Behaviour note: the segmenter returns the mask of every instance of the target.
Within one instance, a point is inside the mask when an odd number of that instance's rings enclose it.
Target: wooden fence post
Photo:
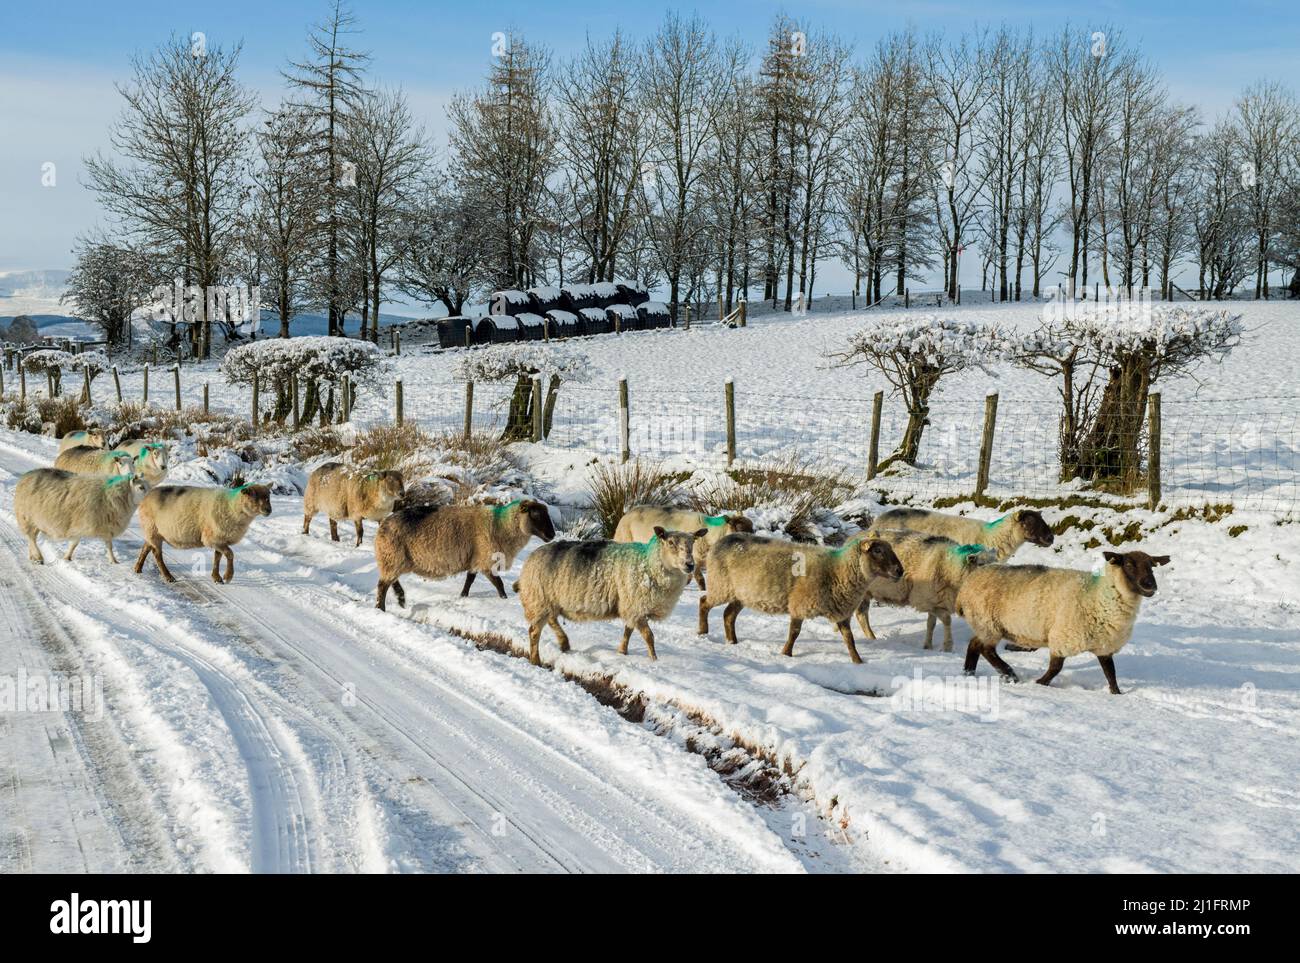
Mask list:
[[[397,378],[395,384],[395,420],[397,425],[400,426],[404,423],[404,407],[403,382],[401,378]]]
[[[87,406],[92,405],[91,383],[91,379],[88,365],[83,365],[83,376],[84,380],[83,393],[83,403]]]
[[[735,459],[736,447],[735,416],[735,400],[734,383],[731,378],[727,378],[725,386],[726,431],[727,437],[727,466],[731,467]]]
[[[346,423],[350,421],[351,413],[351,402],[352,390],[350,374],[344,373],[342,380],[342,388],[343,394],[341,404],[341,411],[342,421]]]
[[[1148,428],[1149,433],[1148,446],[1148,472],[1149,508],[1155,511],[1161,499],[1161,395],[1157,392],[1149,395]]]
[[[292,425],[295,432],[300,428],[299,384],[299,379],[295,374],[291,380],[291,386],[290,390],[292,407]]]
[[[0,399],[3,399],[4,391],[4,374],[3,376],[4,367],[0,364]]]
[[[182,410],[182,400],[180,362],[178,361],[173,367],[175,394],[175,405],[178,412]]]
[[[621,462],[625,463],[630,459],[629,414],[629,404],[628,385],[626,377],[620,377],[619,382],[619,397],[618,410]]]
[[[472,436],[473,420],[473,408],[474,386],[473,381],[467,381],[465,391],[464,420],[464,436],[467,440]]]
[[[532,441],[537,444],[542,441],[543,424],[542,411],[542,383],[540,374],[534,374],[532,378]]]
[[[142,396],[143,402],[147,407],[149,396],[149,364],[145,363],[143,370],[143,387]]]
[[[119,372],[117,366],[113,365],[111,369],[113,377],[117,402],[120,406],[123,402],[123,398]]]
[[[155,365],[157,364],[157,360],[158,350],[157,343],[152,344],[151,363]]]
[[[400,330],[394,327],[394,339],[395,355],[400,357],[401,351],[401,339]]]
[[[258,427],[259,421],[259,376],[254,372],[252,386],[252,409],[251,413],[253,426],[255,431]]]
[[[718,300],[718,320],[721,321],[724,315],[724,299],[721,293],[719,293]]]
[[[905,288],[905,308],[910,308],[910,287]]]
[[[984,422],[979,457],[975,494],[976,500],[984,495],[989,479],[992,452],[998,402],[998,393],[991,393],[986,397]]]
[[[873,398],[867,474],[867,481],[873,480],[876,475],[878,466],[880,429],[884,392],[878,390]]]
[[[464,340],[466,349],[472,347],[473,328],[471,323],[467,323],[465,330],[465,336]]]
[[[739,314],[738,318],[740,327],[745,327],[747,324],[747,301],[742,299],[739,303]]]
[[[207,415],[209,412],[209,383],[204,381],[203,390],[203,400],[202,405],[204,414]]]
[[[25,401],[27,393],[25,370],[20,358],[18,366],[20,381],[20,400]]]
[[[691,315],[689,302],[684,304],[685,318],[685,328],[689,331]]]

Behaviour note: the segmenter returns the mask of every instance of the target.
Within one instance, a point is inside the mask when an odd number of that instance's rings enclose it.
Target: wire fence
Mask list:
[[[562,385],[555,397],[542,435],[546,446],[617,457],[625,447],[631,456],[657,460],[674,469],[755,467],[784,463],[869,481],[873,396],[855,398],[783,395],[735,386],[733,429],[729,437],[725,389],[670,391],[631,382],[624,416],[618,385]],[[1150,499],[1153,464],[1148,413],[1120,424],[1091,426],[1068,453],[1062,451],[1062,407],[1051,402],[1000,400],[990,433],[986,401],[939,400],[927,413],[914,460],[892,459],[908,427],[908,413],[899,401],[886,397],[882,405],[877,446],[880,469],[869,484],[891,496],[956,497],[980,492],[992,498],[1061,498],[1076,494],[1124,504],[1144,504]],[[1161,502],[1168,504],[1232,503],[1247,508],[1286,512],[1300,508],[1300,397],[1163,402],[1158,428],[1160,441],[1155,467]],[[418,404],[406,403],[405,418],[435,431],[464,431],[466,391],[464,383],[421,384]],[[471,423],[475,432],[502,432],[508,423],[513,384],[475,384]],[[981,458],[987,458],[986,479],[981,479]]]

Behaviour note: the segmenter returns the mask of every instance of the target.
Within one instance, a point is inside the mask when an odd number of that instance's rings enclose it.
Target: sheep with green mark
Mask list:
[[[173,485],[161,486],[150,491],[140,506],[140,521],[145,542],[135,565],[136,573],[141,573],[145,562],[152,553],[163,579],[173,583],[175,579],[165,562],[162,550],[163,543],[181,549],[209,548],[214,551],[211,578],[220,584],[223,580],[219,571],[222,558],[226,560],[225,583],[231,582],[234,572],[234,554],[231,547],[243,539],[255,517],[271,515],[270,488],[261,484],[247,484],[232,488],[208,488]]]
[[[101,449],[105,447],[105,436],[101,430],[93,429],[66,432],[60,439],[59,446],[59,453],[74,447],[83,446]]]
[[[477,574],[482,574],[490,581],[501,598],[507,597],[500,575],[511,568],[517,555],[534,535],[544,541],[554,539],[555,531],[547,505],[532,499],[517,499],[505,505],[413,506],[392,512],[381,523],[375,538],[375,554],[379,576],[376,593],[376,607],[384,611],[389,588],[395,593],[399,606],[405,606],[405,590],[398,579],[409,572],[433,580],[466,573],[461,595],[466,597]]]
[[[28,538],[30,561],[43,565],[44,559],[37,543],[38,533],[56,539],[69,539],[71,543],[64,558],[70,560],[83,537],[104,540],[110,562],[117,563],[112,540],[123,533],[149,489],[148,482],[136,475],[129,473],[106,477],[75,473],[57,468],[44,468],[25,473],[15,486],[14,511],[19,530]]]
[[[657,658],[651,622],[666,619],[678,602],[695,566],[694,542],[707,534],[702,528],[689,533],[656,527],[646,542],[618,542],[606,540],[564,541],[541,546],[527,558],[516,586],[529,627],[529,657],[533,664],[540,664],[540,633],[548,625],[556,635],[561,653],[569,651],[569,640],[560,623],[560,617],[576,621],[623,621],[624,629],[619,652],[626,655],[632,630],[637,630],[645,641],[650,661]]]
[[[621,518],[614,534],[614,542],[647,542],[657,526],[670,531],[687,531],[704,530],[706,534],[695,542],[695,581],[701,591],[706,590],[705,576],[709,551],[721,538],[734,533],[752,533],[754,529],[752,521],[741,514],[724,514],[712,516],[696,511],[649,505],[639,505],[631,508]]]
[[[1031,509],[1016,509],[997,519],[987,522],[969,517],[916,508],[897,508],[884,513],[874,520],[873,526],[880,529],[902,529],[944,536],[959,544],[979,544],[990,550],[999,562],[1010,558],[1025,542],[1042,547],[1050,547],[1054,540],[1054,534],[1039,511]]]

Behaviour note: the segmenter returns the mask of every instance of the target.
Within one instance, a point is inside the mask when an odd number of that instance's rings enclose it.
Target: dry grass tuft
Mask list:
[[[597,463],[592,469],[588,483],[591,494],[591,506],[605,537],[612,537],[620,520],[627,509],[639,504],[672,505],[679,502],[682,495],[678,482],[679,476],[665,471],[657,464],[637,459],[624,464]]]
[[[354,464],[378,470],[400,470],[407,459],[424,449],[434,445],[434,437],[410,422],[399,425],[380,425],[372,427],[359,434],[352,450],[352,459]]]
[[[785,533],[796,539],[812,537],[812,523],[816,515],[829,511],[852,495],[856,487],[849,478],[838,470],[819,467],[791,456],[763,465],[731,469],[711,485],[697,486],[691,491],[689,501],[692,508],[713,515],[729,511],[745,511],[756,508],[781,508],[790,514]]]

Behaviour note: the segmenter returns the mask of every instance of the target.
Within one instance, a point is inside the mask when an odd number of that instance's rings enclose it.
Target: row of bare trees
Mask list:
[[[632,278],[664,291],[672,305],[719,298],[727,309],[752,293],[790,311],[807,302],[828,262],[846,264],[868,304],[937,275],[948,298],[959,300],[963,265],[982,267],[983,285],[1002,301],[1041,295],[1048,284],[1170,287],[1177,273],[1192,268],[1201,297],[1221,298],[1243,289],[1268,298],[1270,274],[1296,271],[1300,253],[1300,128],[1294,96],[1278,84],[1262,81],[1243,92],[1230,112],[1210,124],[1172,97],[1154,67],[1116,29],[1068,27],[1047,38],[1005,27],[949,35],[894,32],[864,51],[782,15],[759,50],[719,37],[700,17],[669,14],[651,38],[591,38],[566,61],[516,35],[496,35],[486,81],[452,99],[446,155],[435,149],[400,92],[369,84],[370,57],[356,46],[357,24],[338,0],[310,32],[306,57],[286,66],[284,101],[261,112],[236,75],[240,50],[177,37],[136,62],[112,136],[113,157],[89,160],[90,185],[123,229],[113,248],[145,252],[149,283],[178,277],[186,284],[256,283],[285,336],[298,313],[321,310],[335,335],[354,317],[363,336],[377,339],[379,310],[398,292],[456,313],[488,289]],[[187,329],[198,351],[209,350],[212,321]],[[100,264],[107,239],[85,239],[86,265]],[[115,276],[113,317],[121,315],[121,277]]]

